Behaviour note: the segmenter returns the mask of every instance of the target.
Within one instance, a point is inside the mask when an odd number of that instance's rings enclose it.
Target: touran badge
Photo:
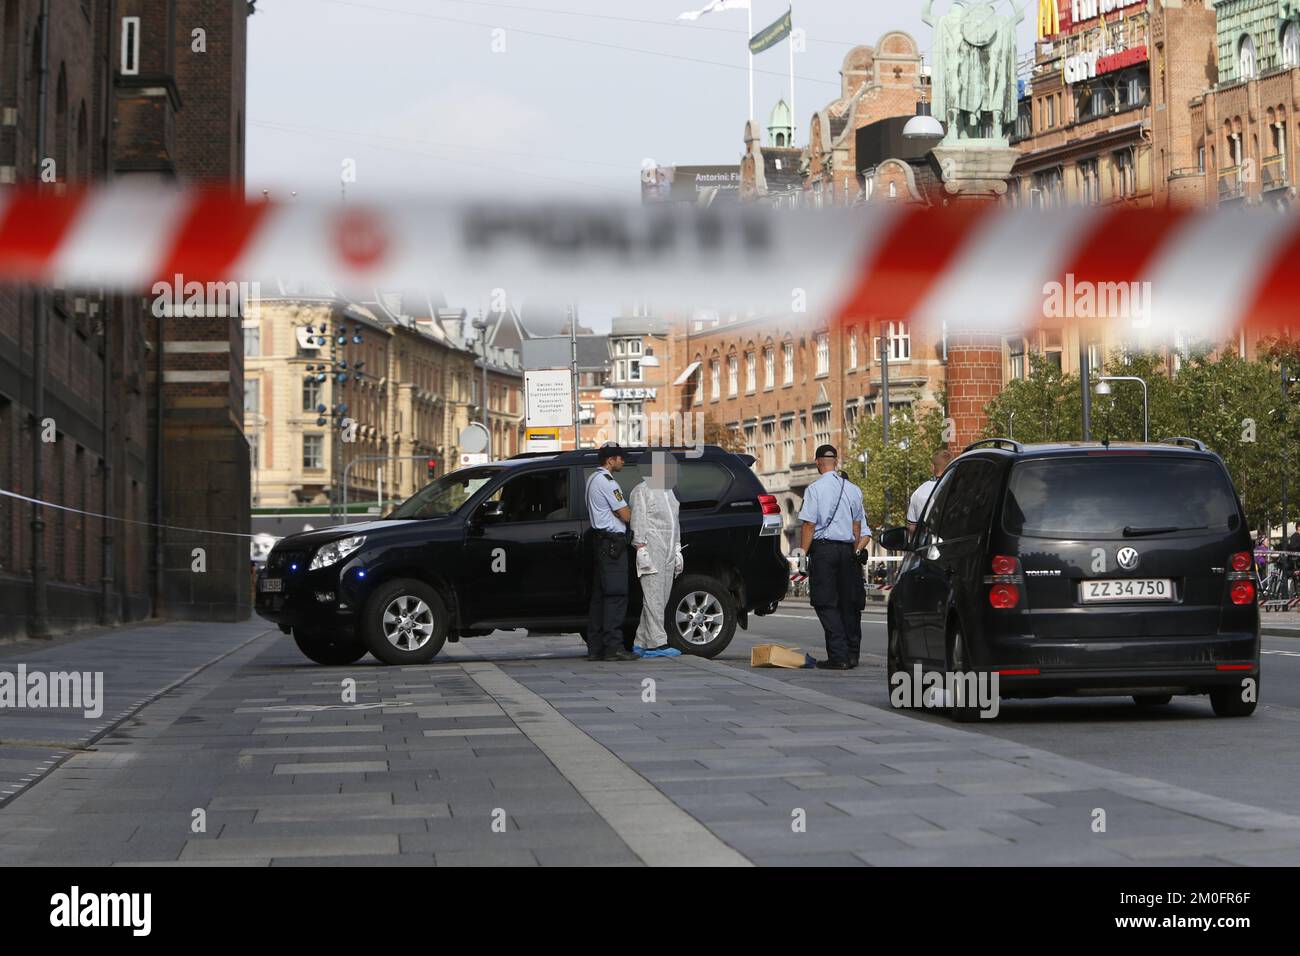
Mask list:
[[[1134,548],[1126,547],[1119,550],[1117,556],[1118,563],[1122,569],[1131,571],[1136,568],[1139,562],[1139,554]]]

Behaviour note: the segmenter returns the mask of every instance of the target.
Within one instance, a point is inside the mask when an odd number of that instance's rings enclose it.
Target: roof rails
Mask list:
[[[968,452],[986,446],[1008,448],[1017,453],[1023,452],[1024,446],[1020,443],[1012,439],[1004,438],[991,438],[978,441],[966,447],[963,452]]]
[[[1170,437],[1161,439],[1158,443],[1175,445],[1189,447],[1202,452],[1209,451],[1204,442],[1194,438],[1186,437]]]

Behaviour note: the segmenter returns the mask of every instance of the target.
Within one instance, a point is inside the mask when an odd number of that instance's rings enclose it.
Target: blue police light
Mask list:
[[[326,425],[326,419],[322,417],[318,418],[316,422],[317,426],[322,426]]]
[[[299,567],[297,563],[292,563],[290,566],[290,572],[296,572]]]
[[[357,578],[366,578],[366,571],[363,569],[357,569]]]
[[[319,404],[316,408],[317,413],[322,414],[327,411],[327,407],[323,404]]]

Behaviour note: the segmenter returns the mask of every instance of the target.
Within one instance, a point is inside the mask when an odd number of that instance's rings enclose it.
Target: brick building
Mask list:
[[[818,444],[833,443],[846,455],[856,440],[859,421],[883,413],[879,335],[888,338],[890,406],[894,413],[935,406],[943,378],[943,342],[914,334],[906,322],[851,315],[840,326],[821,318],[699,314],[678,323],[671,347],[667,409],[682,415],[706,415],[738,436],[739,444],[756,459],[754,468],[768,490],[781,500],[787,546],[797,546],[797,513],[804,489],[817,475],[812,456]]]
[[[248,450],[242,434],[241,311],[230,303],[175,317],[143,296],[103,296],[75,289],[36,290],[6,287],[0,298],[0,486],[16,492],[137,522],[238,532],[248,531]],[[242,188],[246,19],[250,8],[241,0],[81,0],[43,5],[40,0],[3,0],[0,19],[0,184],[34,184],[57,192],[72,183],[123,177],[214,181]],[[0,503],[0,637],[54,632],[157,615],[235,620],[249,614],[248,543],[244,539],[165,530],[60,512],[39,513],[8,498]],[[194,548],[204,548],[205,571],[196,574]]]
[[[1220,76],[1191,104],[1190,129],[1194,138],[1182,152],[1183,162],[1197,173],[1187,186],[1191,201],[1208,204],[1269,205],[1285,210],[1295,203],[1297,150],[1300,128],[1296,118],[1300,94],[1300,10],[1286,0],[1230,0],[1218,3],[1216,38]]]
[[[828,204],[850,204],[859,198],[861,189],[858,177],[863,167],[858,158],[858,130],[888,117],[915,115],[917,101],[929,102],[930,86],[918,45],[910,35],[900,30],[885,34],[875,46],[861,45],[849,50],[841,64],[841,95],[815,113],[810,120],[804,179],[807,200],[818,206]]]
[[[1059,14],[1059,31],[1042,26],[1011,142],[1024,153],[1013,169],[1010,201],[1042,208],[1076,205],[1119,204],[1144,207],[1186,202],[1198,176],[1183,158],[1191,152],[1191,132],[1185,121],[1189,102],[1215,81],[1215,12],[1207,0],[1175,0],[1149,5],[1141,0],[1120,0],[1113,13],[1101,14],[1099,5],[1080,4],[1081,18],[1074,20],[1074,4],[1053,0]]]

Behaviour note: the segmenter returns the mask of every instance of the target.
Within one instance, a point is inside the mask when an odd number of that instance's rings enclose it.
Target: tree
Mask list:
[[[934,453],[945,446],[943,413],[935,407],[920,413],[894,412],[890,420],[890,443],[885,447],[881,419],[875,416],[860,418],[848,455],[841,460],[846,477],[862,487],[868,523],[875,529],[903,523],[909,497],[920,484],[931,476],[930,460]]]
[[[745,451],[743,441],[738,428],[728,427],[720,423],[710,414],[706,414],[702,423],[703,443],[707,445],[716,445],[729,452],[737,453]]]
[[[1026,378],[1012,380],[985,408],[987,419],[983,437],[1012,437],[1023,442],[1078,441],[1081,437],[1081,402],[1077,375],[1064,375],[1058,365],[1039,352],[1030,352],[1030,373]]]

